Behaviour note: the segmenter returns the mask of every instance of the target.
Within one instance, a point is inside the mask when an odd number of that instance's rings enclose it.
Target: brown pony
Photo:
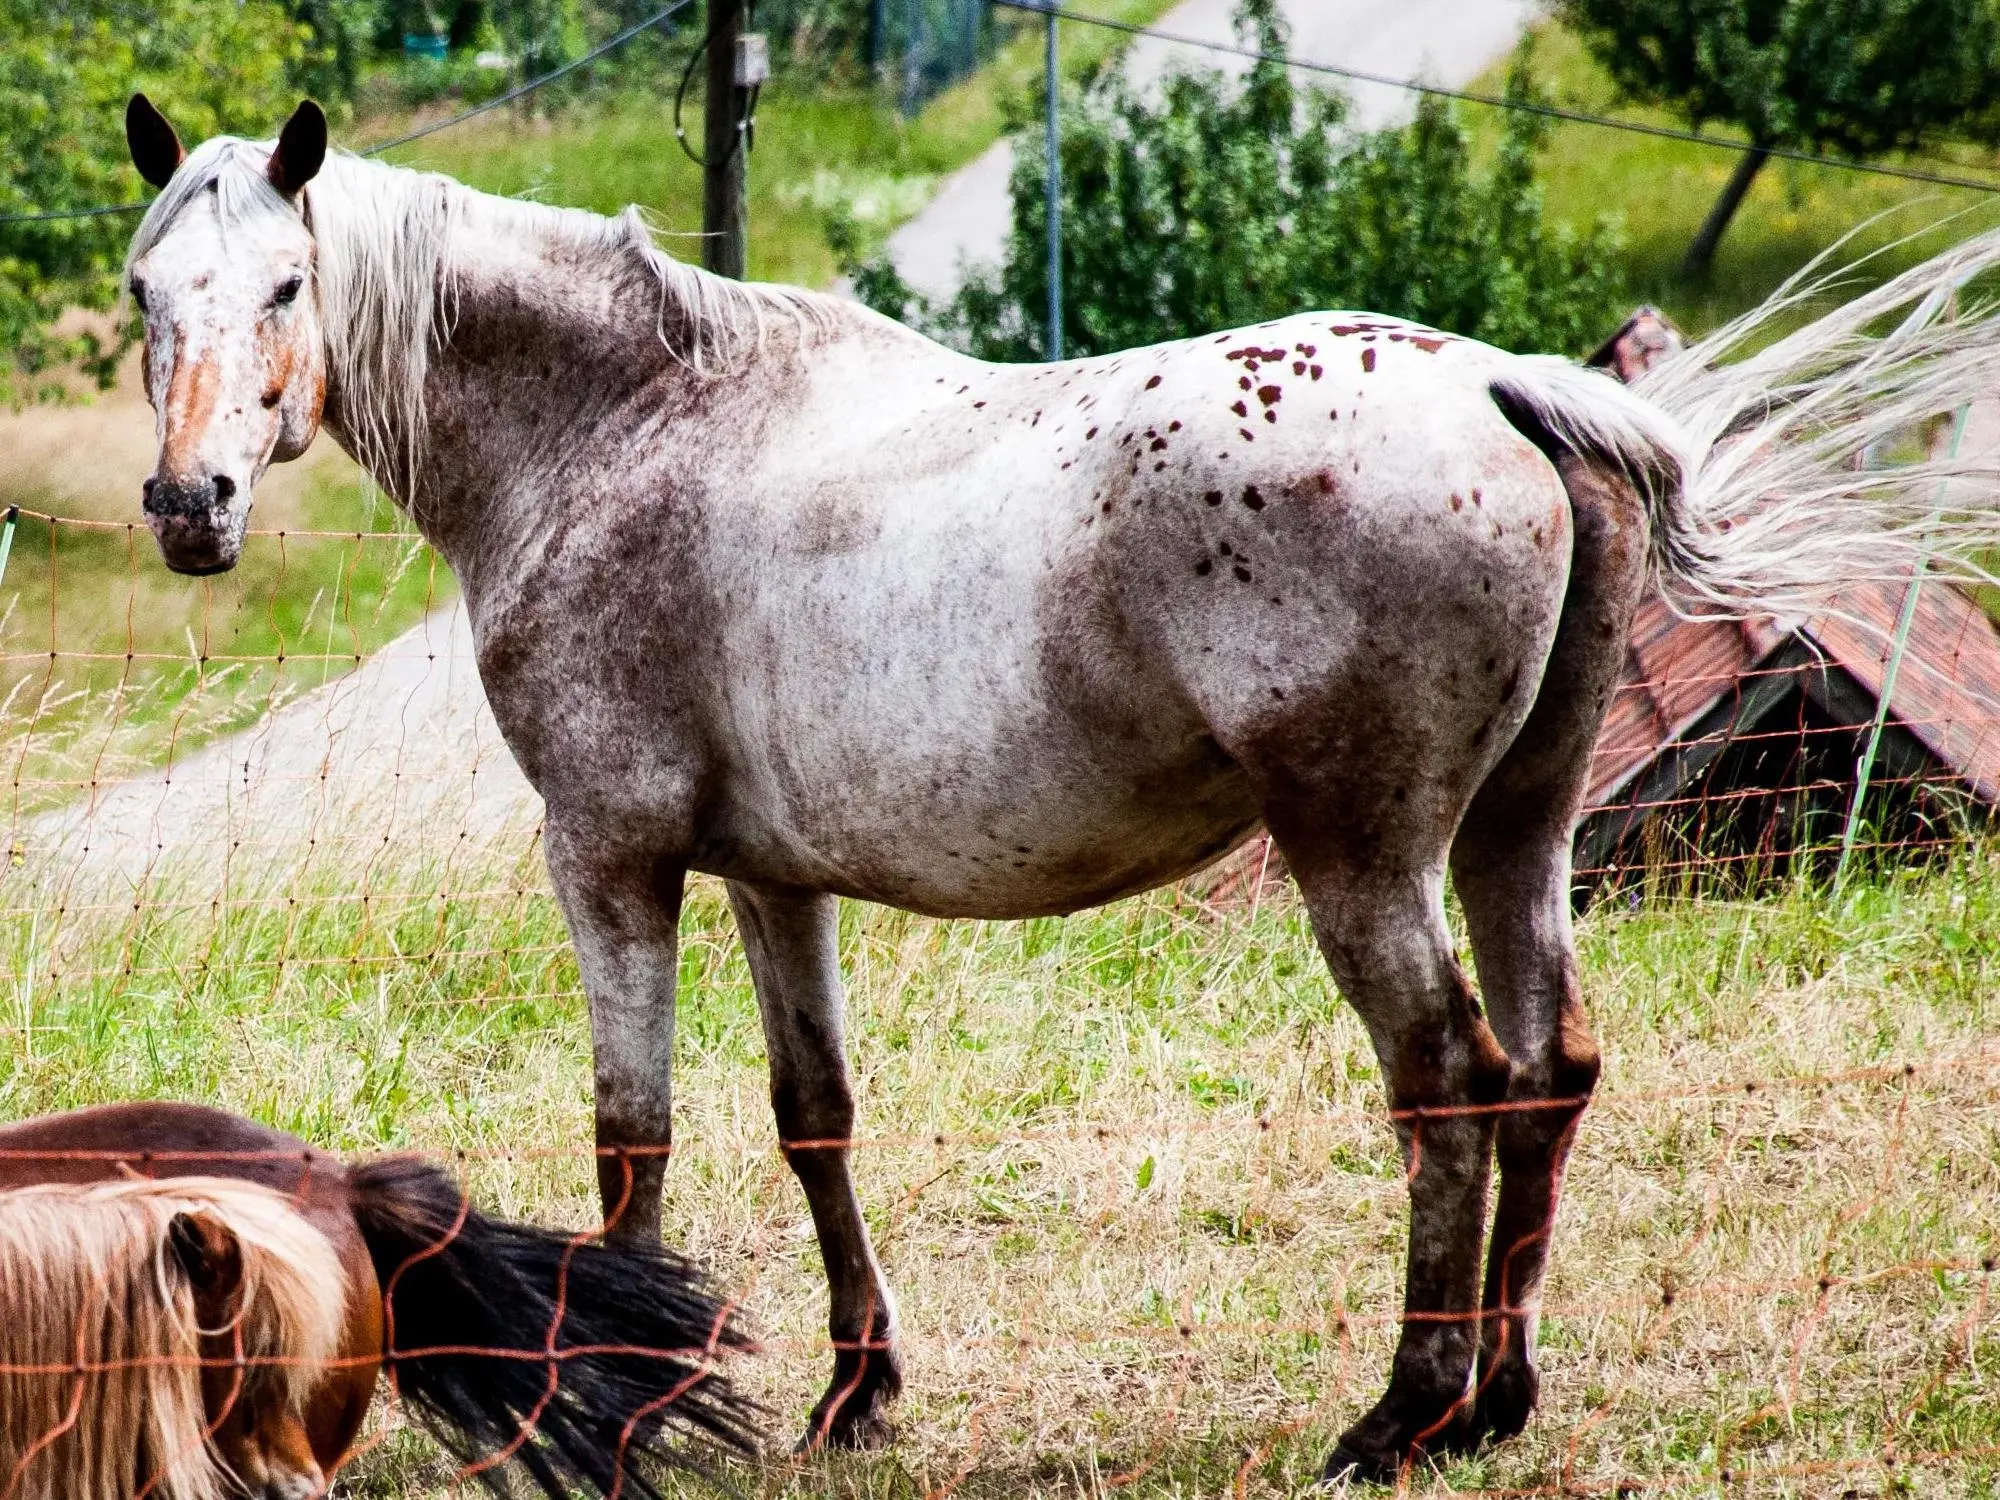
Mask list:
[[[755,1446],[755,1408],[713,1370],[719,1352],[751,1347],[729,1304],[715,1299],[694,1267],[667,1252],[499,1221],[477,1211],[445,1172],[409,1156],[344,1163],[293,1137],[213,1108],[138,1102],[94,1108],[0,1127],[0,1493],[12,1500],[216,1500],[228,1493],[286,1500],[323,1493],[351,1454],[379,1378],[470,1472],[506,1494],[505,1467],[522,1469],[553,1500],[567,1500],[579,1487],[654,1498],[656,1465],[688,1463],[675,1433],[746,1451]]]

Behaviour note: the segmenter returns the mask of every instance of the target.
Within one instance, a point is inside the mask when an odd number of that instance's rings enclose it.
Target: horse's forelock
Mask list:
[[[279,1195],[244,1182],[194,1178],[25,1188],[0,1193],[0,1304],[9,1310],[0,1347],[0,1372],[0,1470],[18,1500],[122,1500],[147,1483],[165,1500],[220,1500],[231,1489],[211,1447],[201,1385],[201,1335],[191,1291],[170,1269],[169,1227],[179,1213],[210,1215],[232,1233],[243,1257],[239,1325],[249,1359],[242,1399],[257,1404],[271,1395],[298,1411],[339,1347],[346,1295],[345,1275],[331,1245]],[[98,1368],[77,1378],[66,1373],[78,1361]],[[23,1373],[22,1365],[65,1373]]]

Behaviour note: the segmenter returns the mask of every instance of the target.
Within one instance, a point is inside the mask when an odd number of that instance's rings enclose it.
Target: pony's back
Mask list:
[[[202,1388],[203,1334],[219,1335],[247,1361],[238,1400],[299,1408],[339,1344],[346,1279],[332,1247],[279,1193],[241,1181],[195,1177],[26,1187],[0,1193],[0,1491],[20,1500],[126,1500],[143,1492],[170,1500],[221,1500],[231,1487],[211,1444]],[[221,1230],[234,1245],[231,1329],[203,1328],[198,1294],[181,1248],[194,1224]]]

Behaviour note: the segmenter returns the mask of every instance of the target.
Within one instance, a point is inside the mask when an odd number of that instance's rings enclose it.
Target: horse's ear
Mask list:
[[[125,124],[128,147],[134,164],[144,180],[157,188],[164,188],[186,154],[171,124],[143,93],[135,93],[128,102]]]
[[[268,178],[279,191],[290,198],[317,174],[323,164],[328,142],[328,126],[323,111],[314,101],[308,99],[301,102],[283,128],[267,169]]]
[[[225,1311],[240,1286],[243,1268],[241,1247],[234,1233],[216,1217],[202,1212],[180,1212],[171,1219],[166,1232],[167,1247],[187,1277],[203,1314]]]

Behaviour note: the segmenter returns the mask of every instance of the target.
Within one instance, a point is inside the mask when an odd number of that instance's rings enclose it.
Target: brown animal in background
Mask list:
[[[592,1244],[578,1236],[492,1219],[470,1206],[451,1177],[412,1157],[345,1163],[285,1134],[214,1109],[154,1103],[103,1106],[0,1128],[0,1491],[17,1500],[219,1500],[227,1494],[286,1500],[321,1494],[351,1452],[382,1371],[409,1412],[502,1494],[506,1455],[553,1500],[568,1500],[579,1486],[656,1500],[651,1465],[686,1461],[665,1439],[678,1431],[744,1450],[755,1445],[754,1409],[711,1367],[718,1353],[749,1347],[728,1306],[712,1298],[691,1266],[654,1246]]]

